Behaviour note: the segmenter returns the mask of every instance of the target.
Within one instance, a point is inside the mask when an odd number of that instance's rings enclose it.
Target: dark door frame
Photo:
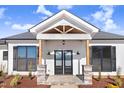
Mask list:
[[[73,74],[73,51],[71,50],[54,50],[54,71],[55,75],[62,75],[69,74]],[[65,61],[66,63],[65,55],[65,51],[70,51],[71,53],[71,68],[70,66],[71,70],[70,68],[71,72],[72,73],[65,73],[66,68]],[[62,73],[58,73],[56,72],[57,68],[56,63],[56,53],[57,51],[61,51],[62,53],[61,60],[62,58],[62,67],[59,67],[62,69]]]
[[[56,66],[56,53],[57,51],[62,52],[61,59],[63,59],[63,50],[54,50],[54,72],[55,74],[59,74],[60,75],[63,74],[63,62],[62,62],[62,66]],[[57,73],[57,70],[56,69],[59,68],[59,70],[62,70],[62,72],[59,73]],[[63,60],[62,60],[63,61]]]

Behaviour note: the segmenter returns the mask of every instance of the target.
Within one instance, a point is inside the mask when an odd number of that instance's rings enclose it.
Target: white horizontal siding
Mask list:
[[[3,51],[7,51],[7,45],[0,45],[0,71],[2,67],[4,72],[6,73],[7,72],[7,63],[8,63],[8,60],[3,60]],[[4,68],[3,67],[4,67]]]

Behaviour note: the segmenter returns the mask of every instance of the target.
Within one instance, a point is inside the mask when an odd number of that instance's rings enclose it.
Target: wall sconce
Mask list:
[[[47,55],[50,55],[50,52],[48,52]]]
[[[77,55],[80,55],[79,51],[77,51]]]

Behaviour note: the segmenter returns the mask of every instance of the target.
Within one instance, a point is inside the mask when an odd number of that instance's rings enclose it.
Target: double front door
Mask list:
[[[55,74],[72,74],[73,70],[73,64],[72,60],[73,60],[72,50],[56,50],[54,51],[55,53],[54,57],[55,65]]]

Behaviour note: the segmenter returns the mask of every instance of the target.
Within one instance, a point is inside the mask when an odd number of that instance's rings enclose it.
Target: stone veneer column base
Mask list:
[[[44,84],[46,80],[46,65],[40,64],[42,65],[37,65],[37,85]]]
[[[83,80],[84,85],[92,85],[92,65],[82,65],[82,70],[83,78],[82,76]]]

